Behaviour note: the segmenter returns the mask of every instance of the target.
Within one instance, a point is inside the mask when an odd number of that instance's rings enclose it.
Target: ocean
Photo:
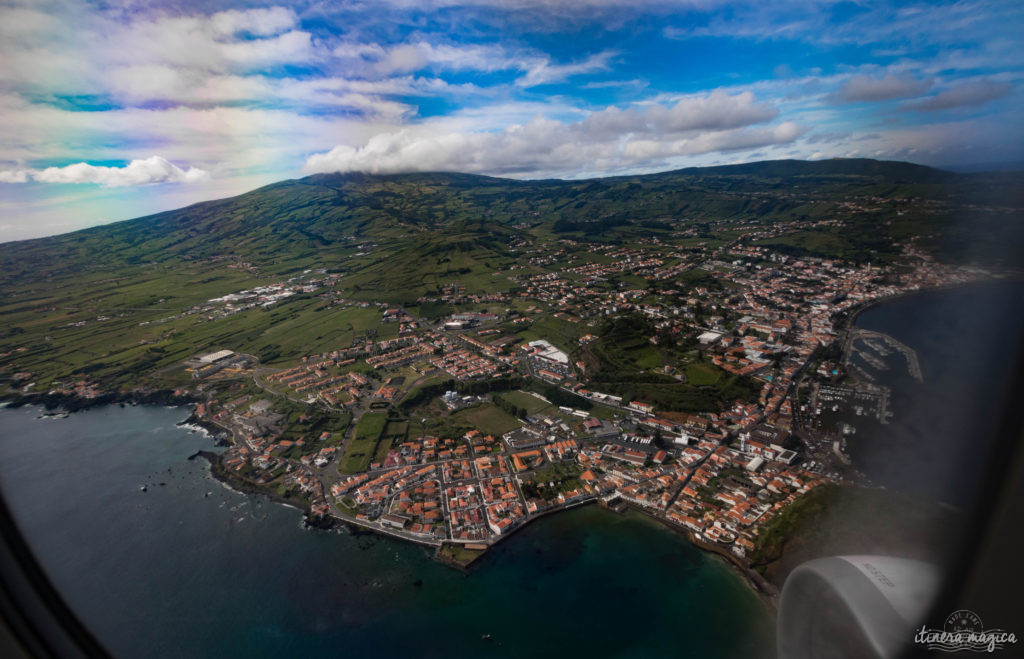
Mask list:
[[[938,500],[969,511],[985,484],[983,478],[996,437],[999,416],[1004,405],[1020,403],[1006,400],[1007,388],[1024,326],[1024,281],[1000,280],[905,296],[869,309],[856,319],[855,326],[891,335],[917,352],[923,377],[921,384],[909,376],[903,358],[897,353],[884,360],[890,368],[880,372],[861,362],[861,367],[875,375],[878,383],[891,387],[893,422],[886,425],[863,423],[848,441],[848,449],[856,465],[878,484]]]
[[[0,409],[0,490],[53,582],[98,638],[117,657],[738,657],[774,657],[774,620],[769,610],[730,566],[690,545],[686,539],[638,513],[620,515],[593,505],[545,517],[505,540],[466,574],[434,561],[424,548],[372,535],[305,529],[298,510],[229,489],[214,480],[204,459],[186,460],[198,449],[213,450],[210,437],[175,426],[189,414],[184,408],[107,406],[59,418],[38,419],[40,408]]]

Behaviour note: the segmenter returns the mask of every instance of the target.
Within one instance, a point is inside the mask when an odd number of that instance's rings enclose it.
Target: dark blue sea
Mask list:
[[[77,413],[63,419],[38,419],[39,408],[0,409],[0,489],[50,577],[84,621],[117,657],[638,657],[774,657],[774,621],[766,607],[728,566],[639,514],[619,515],[592,505],[544,518],[511,537],[466,574],[435,562],[419,547],[373,536],[304,529],[298,511],[259,497],[237,493],[214,481],[204,460],[186,460],[195,450],[213,448],[210,438],[175,426],[188,415],[185,409],[110,406]]]
[[[994,444],[999,440],[998,423],[1005,406],[1024,403],[1009,398],[1008,384],[1015,365],[1024,323],[1024,281],[1002,280],[922,293],[900,298],[865,311],[856,321],[856,326],[888,334],[917,351],[924,380],[920,384],[908,376],[904,361],[897,353],[885,360],[891,369],[879,372],[860,364],[892,389],[893,423],[886,425],[863,424],[847,443],[853,459],[876,483],[936,499],[969,510],[983,488],[993,486],[984,480]]]

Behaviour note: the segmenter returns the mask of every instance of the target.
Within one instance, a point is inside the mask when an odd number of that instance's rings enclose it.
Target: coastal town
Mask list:
[[[317,292],[332,304],[378,312],[381,325],[330,351],[307,355],[288,368],[264,367],[255,356],[222,349],[196,355],[182,366],[208,398],[195,409],[194,422],[228,433],[232,443],[215,465],[228,482],[246,483],[307,509],[312,522],[338,521],[431,547],[451,562],[466,563],[536,517],[594,501],[613,509],[632,507],[688,535],[694,542],[743,566],[763,527],[795,500],[822,484],[860,479],[843,450],[851,425],[821,426],[822,406],[836,401],[867,406],[876,422],[887,421],[886,394],[857,362],[848,320],[865,305],[908,292],[972,281],[979,273],[941,265],[907,247],[905,256],[917,265],[897,275],[887,267],[781,254],[749,243],[754,234],[727,246],[679,252],[665,246],[618,248],[572,241],[519,245],[550,271],[545,274],[494,273],[511,284],[495,294],[474,295],[455,282],[419,305],[440,303],[468,309],[437,318],[419,316],[407,307],[356,301],[335,292],[345,279],[314,272],[302,279],[211,300],[202,313],[232,313],[232,304],[272,305],[295,289]],[[717,411],[682,412],[671,398],[643,397],[603,384],[595,350],[618,317],[644,329],[640,350],[660,356],[642,367],[669,382],[701,386],[732,377],[751,384],[746,397],[725,401]],[[708,283],[682,292],[672,280],[697,271],[708,274]],[[638,285],[608,284],[625,274]]]

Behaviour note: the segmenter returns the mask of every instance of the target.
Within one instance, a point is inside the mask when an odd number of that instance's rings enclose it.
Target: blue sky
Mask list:
[[[327,171],[463,171],[522,178],[599,176],[778,158],[876,157],[946,166],[1024,162],[1021,77],[1024,72],[1024,3],[999,0],[944,2],[829,2],[674,0],[368,0],[302,3],[0,0],[0,242],[53,234],[236,194],[273,181]]]

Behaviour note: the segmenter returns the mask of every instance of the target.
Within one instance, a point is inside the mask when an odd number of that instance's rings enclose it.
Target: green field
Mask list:
[[[782,248],[792,248],[797,253],[805,253],[811,255],[827,257],[841,257],[848,242],[834,233],[827,231],[797,231],[769,239],[759,240],[756,244],[777,249]]]
[[[550,404],[527,392],[521,390],[502,392],[500,396],[515,406],[524,410],[529,414],[541,413],[554,415],[572,424],[578,423],[580,419],[570,414],[563,413],[559,409],[559,405],[566,404],[574,407],[580,399],[572,394],[564,394],[572,399],[562,401],[557,404]],[[602,405],[592,404],[588,402],[589,407],[584,406],[591,415],[603,419],[613,419],[617,414],[622,415],[617,410]]]
[[[327,308],[316,298],[297,296],[270,307],[251,309],[213,320],[202,314],[178,315],[168,301],[155,303],[155,309],[112,313],[101,321],[98,314],[114,299],[117,304],[144,305],[151,297],[165,292],[162,284],[143,278],[139,285],[124,284],[113,294],[100,300],[78,299],[79,306],[90,302],[89,311],[70,309],[47,317],[33,310],[20,310],[12,304],[0,305],[0,314],[20,331],[0,343],[26,349],[21,353],[40,384],[65,377],[84,376],[115,383],[137,385],[140,379],[201,353],[223,348],[257,356],[263,365],[292,365],[302,356],[350,346],[355,336],[374,330],[378,339],[393,338],[397,333],[397,324],[380,324],[381,315],[375,308],[341,307]],[[237,278],[213,276],[204,278],[197,272],[193,275],[208,283],[198,287],[207,298],[227,294],[242,287]],[[156,292],[149,294],[137,289],[144,285]],[[50,339],[33,337],[44,332]],[[68,326],[83,321],[83,327]],[[44,304],[47,297],[35,301]],[[187,382],[187,374],[179,373]]]
[[[696,362],[685,365],[685,372],[689,383],[696,386],[703,386],[714,385],[721,379],[724,372],[712,364],[700,362]]]
[[[563,318],[558,318],[546,313],[535,316],[530,316],[532,322],[517,326],[513,331],[522,339],[528,341],[543,339],[547,340],[558,348],[570,354],[577,345],[579,337],[587,333],[589,328],[583,323],[569,321]]]
[[[497,394],[515,406],[526,410],[527,414],[534,414],[551,406],[539,398],[526,392],[517,390],[515,391],[510,391]]]
[[[623,416],[623,412],[613,408],[598,404],[594,404],[592,408],[588,412],[594,417],[605,420],[609,420]]]
[[[337,445],[343,437],[351,422],[351,415],[347,413],[337,413],[329,412],[318,406],[311,407],[287,402],[288,408],[278,398],[274,408],[278,410],[285,409],[288,422],[287,427],[279,436],[283,439],[298,440],[305,439],[305,446],[300,449],[296,446],[292,450],[298,455],[314,452],[325,446]],[[330,439],[325,443],[317,440],[324,431],[330,433]]]
[[[646,370],[654,369],[662,365],[663,359],[660,353],[649,343],[629,350],[628,355],[633,360],[637,367]]]
[[[495,271],[512,263],[498,237],[503,231],[495,227],[492,231],[481,232],[473,230],[462,232],[454,231],[446,235],[421,234],[412,239],[396,241],[389,251],[380,253],[345,281],[355,298],[373,301],[385,300],[409,305],[423,295],[436,295],[440,288],[454,281],[465,287],[468,293],[482,293],[506,290],[513,286],[506,277],[494,276]],[[439,317],[444,310],[443,306],[429,305],[426,310],[433,317]]]
[[[356,307],[323,309],[318,301],[310,300],[277,305],[266,310],[254,310],[240,313],[225,319],[197,324],[188,331],[190,341],[204,346],[222,346],[238,351],[257,355],[264,364],[291,364],[303,356],[350,346],[354,337],[363,334],[368,330],[377,330],[377,339],[391,338],[398,333],[395,324],[380,324],[380,312],[375,309],[364,309]]]
[[[383,462],[386,458],[389,451],[394,444],[403,442],[407,437],[408,430],[410,425],[408,421],[389,420],[386,425],[381,434],[381,438],[374,453],[372,462]]]
[[[654,334],[653,324],[649,319],[634,313],[633,315],[605,321],[598,330],[600,338],[582,351],[592,367],[596,366],[594,377],[604,378],[614,374],[626,377],[631,374],[648,371],[662,364],[662,358],[656,347],[649,340]]]
[[[498,436],[510,431],[520,426],[520,421],[490,403],[485,403],[470,407],[452,414],[452,420],[457,423],[471,426],[483,433]]]
[[[366,412],[360,418],[352,438],[349,442],[339,463],[339,470],[343,473],[358,473],[366,470],[373,458],[379,441],[387,423],[387,414],[383,412]]]
[[[336,503],[339,510],[343,513],[354,517],[358,512],[358,507],[352,499],[346,496]]]
[[[528,497],[538,497],[545,500],[554,499],[558,494],[574,490],[583,486],[583,482],[579,479],[579,475],[583,472],[583,468],[574,461],[564,461],[550,464],[531,474],[529,478],[523,482],[522,489],[524,494]]]

